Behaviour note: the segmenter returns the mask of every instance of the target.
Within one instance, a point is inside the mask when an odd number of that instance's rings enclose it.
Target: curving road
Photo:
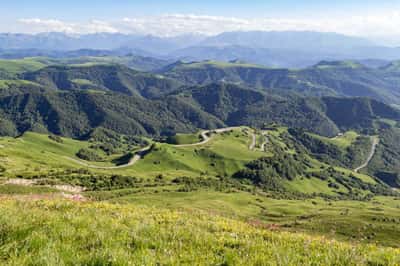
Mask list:
[[[252,137],[252,141],[250,145],[249,146],[249,150],[254,150],[256,146],[256,135],[253,131],[251,134],[253,135],[251,135]]]
[[[369,163],[372,159],[376,151],[376,148],[379,142],[379,138],[377,137],[372,137],[373,139],[372,147],[367,159],[363,164],[353,170],[356,172],[358,172],[362,169],[368,166]]]
[[[189,144],[173,145],[176,147],[189,147],[203,145],[207,143],[212,139],[209,135],[213,133],[222,133],[238,129],[240,129],[240,127],[226,127],[228,128],[223,128],[211,130],[206,130],[201,132],[201,138],[204,139],[200,142],[191,144]]]
[[[269,142],[269,139],[267,134],[263,134],[264,138],[265,136],[265,140],[261,145],[261,151],[266,152],[266,147]]]
[[[133,165],[143,158],[146,153],[151,149],[151,145],[150,145],[138,151],[137,151],[130,161],[126,164],[117,166],[108,166],[110,167],[102,166],[92,165],[85,162],[81,160],[65,156],[63,157],[65,158],[76,163],[89,168],[107,170],[120,169],[129,167]],[[240,129],[240,127],[226,127],[228,128],[223,128],[211,130],[206,130],[201,132],[201,136],[203,140],[200,142],[192,144],[174,145],[176,147],[189,147],[194,146],[203,145],[207,143],[212,139],[209,135],[209,134],[214,133],[222,133],[238,129]],[[253,141],[255,141],[255,135],[253,135]]]
[[[129,167],[133,165],[141,159],[142,159],[147,152],[151,149],[151,145],[150,145],[136,152],[135,154],[127,164],[125,164],[117,166],[111,166],[107,167],[103,166],[91,165],[83,161],[69,157],[65,156],[63,157],[65,158],[76,163],[89,168],[98,169],[108,170],[125,168]]]

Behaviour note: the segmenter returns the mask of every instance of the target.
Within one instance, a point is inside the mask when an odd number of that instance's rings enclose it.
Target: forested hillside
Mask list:
[[[334,136],[342,130],[354,129],[368,131],[372,131],[380,127],[374,121],[379,118],[399,120],[400,113],[393,108],[369,99],[319,98],[305,98],[292,95],[287,97],[227,84],[213,84],[203,87],[198,87],[182,90],[159,99],[145,99],[138,95],[125,95],[120,93],[87,91],[73,89],[68,91],[38,91],[17,90],[7,95],[0,97],[0,109],[3,127],[2,134],[7,135],[16,135],[27,131],[50,132],[54,134],[79,138],[97,127],[102,127],[125,134],[142,135],[169,135],[179,132],[192,132],[199,128],[217,128],[225,125],[234,126],[246,125],[260,127],[267,123],[275,122],[292,127],[302,127],[312,132],[327,136]]]
[[[181,62],[165,68],[163,74],[169,77],[174,78],[192,84],[207,84],[219,81],[244,85],[266,90],[271,89],[297,92],[303,95],[314,96],[345,96],[352,97],[361,96],[370,97],[391,104],[400,104],[399,83],[400,76],[393,66],[383,67],[378,69],[374,68],[369,68],[358,63],[350,61],[330,62],[324,61],[312,67],[297,70],[267,68],[262,66],[240,63],[223,63],[209,61],[197,63],[185,63]]]

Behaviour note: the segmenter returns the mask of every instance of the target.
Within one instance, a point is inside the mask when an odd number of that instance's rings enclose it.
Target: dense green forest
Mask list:
[[[374,131],[382,126],[375,121],[379,119],[399,120],[400,112],[391,107],[371,99],[363,98],[306,98],[295,95],[281,95],[229,84],[211,84],[204,87],[191,87],[168,93],[161,99],[150,99],[138,94],[126,95],[118,92],[75,89],[60,90],[44,85],[38,86],[29,84],[19,87],[15,84],[4,90],[0,99],[0,110],[2,127],[1,134],[16,136],[26,131],[49,132],[55,134],[80,138],[96,128],[101,127],[125,134],[142,135],[170,135],[179,132],[192,132],[199,128],[215,128],[227,125],[232,126],[246,125],[260,127],[266,123],[276,122],[291,127],[301,127],[324,136],[334,136],[342,130],[354,129],[362,131]]]
[[[349,61],[344,61],[332,62],[324,61],[311,67],[303,69],[284,69],[268,68],[261,66],[238,63],[222,63],[210,61],[196,63],[186,63],[180,62],[170,67],[166,67],[162,72],[165,76],[177,79],[193,85],[201,84],[204,85],[215,82],[226,82],[244,85],[264,90],[277,90],[290,91],[309,96],[339,96],[356,97],[358,96],[369,97],[391,104],[400,104],[398,88],[399,80],[399,69],[395,67],[395,63],[385,67],[377,68],[370,68],[355,62]]]

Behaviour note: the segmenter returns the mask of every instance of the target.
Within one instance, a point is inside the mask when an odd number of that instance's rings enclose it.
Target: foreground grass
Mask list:
[[[203,212],[177,211],[100,203],[77,203],[65,201],[35,201],[31,202],[8,200],[0,203],[0,264],[5,265],[245,265],[398,265],[400,261],[400,253],[399,249],[381,248],[371,245],[353,245],[305,235],[275,232],[266,229],[263,224],[249,224],[212,215]]]
[[[400,203],[398,199],[387,197],[375,197],[372,201],[364,202],[348,200],[336,201],[327,201],[319,198],[296,200],[276,199],[244,192],[227,193],[209,190],[201,190],[189,192],[164,192],[158,187],[158,193],[153,193],[149,190],[138,193],[130,193],[126,190],[87,193],[87,196],[99,199],[102,193],[103,199],[116,203],[125,203],[148,207],[191,210],[195,209],[219,214],[224,216],[242,220],[255,220],[270,224],[274,224],[282,230],[296,232],[306,232],[307,234],[324,235],[328,237],[346,241],[369,243],[400,248]]]

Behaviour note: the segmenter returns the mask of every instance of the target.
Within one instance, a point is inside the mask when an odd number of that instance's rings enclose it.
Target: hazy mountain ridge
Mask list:
[[[17,56],[16,50],[21,50],[21,54],[35,56],[43,55],[52,56],[59,56],[67,51],[80,50],[89,55],[124,55],[129,54],[173,60],[179,59],[194,60],[210,60],[229,61],[237,59],[268,66],[287,67],[303,67],[312,65],[322,60],[345,60],[349,59],[360,60],[372,59],[381,60],[395,60],[400,58],[400,48],[395,48],[379,46],[366,39],[331,33],[291,31],[283,32],[259,32],[250,31],[246,32],[228,32],[209,37],[198,35],[185,35],[173,37],[160,37],[148,35],[134,35],[103,33],[80,35],[69,35],[61,33],[44,33],[35,35],[23,34],[0,34],[0,49],[4,50],[1,56],[8,58]],[[97,50],[90,53],[89,50]]]

